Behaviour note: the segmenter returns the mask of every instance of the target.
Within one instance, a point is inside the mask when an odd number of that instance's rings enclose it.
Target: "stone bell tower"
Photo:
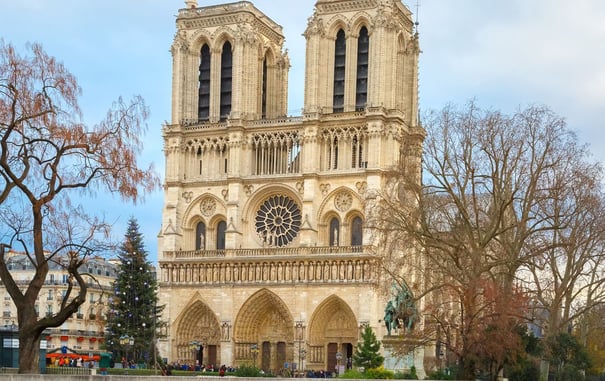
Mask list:
[[[318,0],[304,32],[307,41],[303,116],[286,116],[289,60],[283,46],[283,28],[248,1],[199,7],[195,0],[187,0],[176,18],[176,32],[171,51],[173,58],[172,119],[162,128],[166,161],[165,198],[159,242],[160,296],[169,325],[161,346],[162,356],[174,361],[237,365],[251,363],[272,372],[285,368],[327,370],[349,366],[354,348],[364,327],[371,326],[380,338],[385,334],[384,317],[385,295],[379,291],[380,263],[377,244],[366,223],[376,196],[389,184],[391,171],[404,165],[409,176],[420,181],[420,155],[425,132],[417,124],[418,41],[410,11],[398,0]]]

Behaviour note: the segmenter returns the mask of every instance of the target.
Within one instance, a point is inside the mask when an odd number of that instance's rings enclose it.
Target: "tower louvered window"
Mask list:
[[[267,114],[267,61],[266,57],[263,61],[262,83],[262,93],[261,98],[262,106],[262,118],[265,119]]]
[[[365,109],[367,98],[368,74],[369,39],[368,32],[366,27],[362,27],[359,33],[358,43],[357,64],[356,98],[356,110],[359,111]]]
[[[224,42],[221,60],[221,75],[220,98],[220,119],[225,120],[229,115],[231,111],[232,91],[232,50],[230,42]]]
[[[334,79],[333,102],[333,112],[344,112],[345,81],[345,73],[346,51],[346,43],[344,31],[342,29],[338,31],[335,43]]]
[[[201,49],[200,55],[199,76],[198,108],[198,120],[204,121],[209,119],[210,95],[210,69],[211,57],[210,50],[207,44],[204,44]]]

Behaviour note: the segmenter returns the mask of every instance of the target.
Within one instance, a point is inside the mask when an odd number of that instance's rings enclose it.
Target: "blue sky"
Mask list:
[[[421,48],[420,69],[420,106],[422,110],[439,109],[448,103],[463,104],[474,97],[481,106],[502,110],[508,113],[531,104],[546,105],[567,119],[569,127],[578,132],[579,141],[588,143],[597,160],[605,161],[605,135],[602,112],[605,108],[605,4],[603,0],[490,0],[419,0],[418,16]],[[0,0],[0,38],[22,50],[27,42],[40,42],[47,52],[62,61],[77,78],[83,90],[81,101],[85,122],[93,124],[101,119],[112,102],[120,96],[127,99],[134,95],[142,95],[151,111],[141,164],[154,163],[163,178],[164,163],[161,134],[162,123],[170,119],[171,79],[171,56],[169,50],[174,35],[177,10],[184,7],[184,0],[103,0],[93,1],[71,0]],[[313,12],[314,0],[257,0],[252,3],[283,27],[292,66],[289,75],[289,114],[300,114],[303,96],[305,41],[302,36],[308,18]],[[132,215],[138,219],[152,261],[157,259],[157,235],[160,229],[163,194],[160,189],[138,205],[122,204],[118,198],[99,197],[85,202],[114,224],[114,235],[119,239],[123,236],[128,218]],[[200,6],[218,4],[224,2],[198,0]],[[416,14],[416,0],[405,2]]]

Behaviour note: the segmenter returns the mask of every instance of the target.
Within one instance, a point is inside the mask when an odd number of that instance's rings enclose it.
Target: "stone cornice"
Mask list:
[[[356,1],[344,0],[340,1],[331,1],[330,2],[320,1],[316,4],[318,11],[322,13],[337,13],[355,11],[372,8],[377,6],[378,2],[375,0],[354,0]]]
[[[178,29],[199,29],[214,28],[229,25],[236,25],[249,24],[257,31],[274,43],[281,45],[285,39],[280,25],[276,23],[248,2],[239,2],[236,3],[204,7],[192,9],[181,9],[177,18],[177,25]]]

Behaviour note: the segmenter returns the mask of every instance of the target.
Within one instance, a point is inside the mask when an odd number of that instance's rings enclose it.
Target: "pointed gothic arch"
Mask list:
[[[309,325],[308,344],[311,355],[309,359],[309,366],[314,367],[322,367],[325,369],[333,369],[336,364],[335,352],[341,352],[346,359],[352,357],[352,350],[357,343],[358,339],[359,326],[357,318],[348,304],[341,298],[335,295],[331,295],[324,300],[316,309],[313,313]]]
[[[286,304],[278,295],[267,289],[261,289],[249,297],[239,310],[234,324],[235,364],[237,365],[248,362],[255,361],[256,365],[265,370],[278,369],[282,367],[284,362],[289,362],[293,361],[294,321]],[[259,349],[259,353],[254,353],[251,348],[254,344]]]
[[[197,361],[211,363],[220,363],[220,358],[217,357],[220,352],[220,335],[221,331],[219,322],[216,318],[216,314],[206,303],[202,301],[198,292],[184,309],[174,322],[175,330],[173,335],[176,339],[174,343],[174,348],[173,353],[177,353],[177,358],[195,363]],[[192,348],[192,342],[196,342],[202,345],[201,351]]]

